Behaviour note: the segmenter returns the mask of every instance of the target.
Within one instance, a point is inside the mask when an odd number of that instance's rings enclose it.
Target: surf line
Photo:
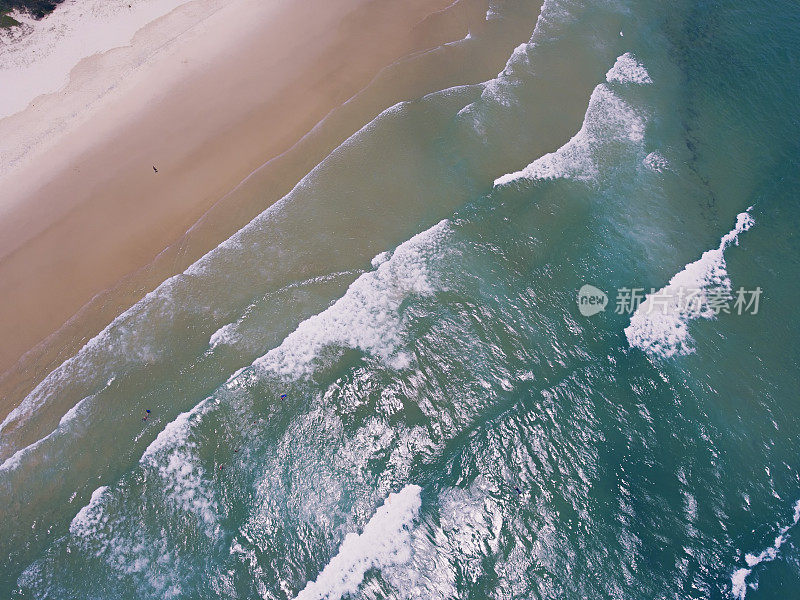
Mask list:
[[[748,567],[743,567],[736,570],[731,576],[732,588],[732,596],[738,600],[744,600],[747,592],[748,586],[745,579],[752,573],[752,568],[763,562],[770,562],[776,559],[782,545],[788,540],[787,533],[793,527],[800,521],[800,499],[794,504],[794,511],[792,523],[781,528],[774,541],[773,546],[767,548],[757,555],[750,553],[745,554],[745,561]]]

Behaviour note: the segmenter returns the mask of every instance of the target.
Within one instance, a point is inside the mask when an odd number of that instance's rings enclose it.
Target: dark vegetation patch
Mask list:
[[[9,16],[5,14],[0,14],[0,28],[9,28],[20,24],[16,20]]]
[[[54,10],[56,6],[64,0],[0,0],[0,26],[8,27],[18,23],[5,14],[13,10],[20,10],[31,13],[35,18],[40,19]],[[11,23],[7,23],[10,19]]]

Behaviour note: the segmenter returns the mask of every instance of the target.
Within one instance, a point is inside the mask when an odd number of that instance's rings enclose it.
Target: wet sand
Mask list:
[[[487,3],[475,1],[451,3],[426,0],[398,3],[387,0],[332,2],[308,0],[300,6],[290,3],[254,7],[246,19],[230,5],[188,31],[169,48],[96,107],[91,117],[5,177],[6,190],[0,209],[0,334],[5,341],[0,348],[0,416],[5,416],[47,372],[69,356],[113,318],[165,278],[179,272],[279,198],[333,148],[388,105],[450,85],[479,82],[500,69],[511,45],[530,31],[509,32],[510,23],[489,25],[483,19]],[[469,43],[446,44],[471,32]]]

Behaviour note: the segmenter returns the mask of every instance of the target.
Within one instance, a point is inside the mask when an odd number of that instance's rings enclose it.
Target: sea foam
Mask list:
[[[396,592],[390,596],[400,598],[458,598],[459,594],[456,574],[467,565],[470,576],[476,579],[485,576],[485,558],[492,562],[498,557],[503,529],[511,524],[504,520],[502,506],[491,493],[498,491],[480,475],[468,488],[444,488],[429,511],[437,515],[437,519],[427,519],[411,532],[413,552],[410,559],[404,563],[382,568],[382,577]]]
[[[344,296],[324,311],[302,322],[295,331],[285,338],[281,345],[255,361],[254,366],[274,372],[282,377],[293,378],[310,375],[314,367],[314,362],[324,348],[335,345],[360,350],[376,357],[392,368],[405,368],[411,363],[411,357],[400,350],[402,343],[403,319],[401,307],[405,300],[414,295],[431,295],[438,289],[429,267],[429,262],[437,253],[450,228],[446,220],[402,243],[387,260],[384,255],[378,255],[377,268],[360,276],[350,286]]]
[[[632,53],[628,52],[618,57],[613,67],[607,72],[606,77],[607,82],[643,84],[651,84],[653,82],[646,68],[636,59]]]
[[[78,537],[84,537],[88,535],[99,526],[103,525],[107,522],[108,518],[104,513],[102,509],[103,503],[110,489],[108,486],[101,486],[94,491],[91,496],[90,502],[80,510],[70,523],[69,530],[72,535]]]
[[[181,414],[164,428],[144,452],[140,460],[141,465],[155,470],[160,476],[166,495],[176,507],[185,512],[196,515],[209,527],[209,533],[214,530],[219,507],[209,486],[205,480],[207,474],[196,455],[197,445],[190,437],[193,425],[214,408],[218,403],[208,397],[189,411]]]
[[[69,409],[61,419],[57,427],[51,432],[42,438],[27,446],[18,450],[10,457],[0,464],[0,473],[11,471],[21,466],[23,460],[26,456],[30,455],[50,441],[55,440],[59,435],[71,430],[76,418],[87,415],[91,408],[91,404],[95,399],[97,395],[91,395],[79,401],[76,405]]]
[[[719,246],[703,253],[701,258],[687,265],[669,281],[668,285],[654,293],[647,295],[631,317],[630,325],[624,330],[630,347],[640,348],[649,354],[666,358],[676,355],[685,355],[694,351],[692,344],[693,340],[688,330],[689,323],[699,318],[713,319],[717,316],[713,306],[713,298],[728,298],[731,291],[731,282],[727,273],[724,253],[729,245],[738,245],[738,236],[752,227],[755,223],[749,212],[752,208],[739,214],[734,228],[721,238]]]
[[[639,144],[643,141],[646,121],[641,112],[615,92],[609,85],[614,82],[623,82],[635,84],[646,84],[652,82],[646,70],[629,52],[620,56],[606,75],[607,83],[596,86],[591,95],[581,128],[566,144],[554,152],[543,155],[522,170],[504,175],[495,180],[494,186],[502,186],[520,180],[542,180],[560,178],[587,180],[597,177],[599,170],[598,150],[604,144],[618,142]]]
[[[596,178],[599,172],[598,150],[603,144],[615,142],[632,143],[639,143],[643,141],[646,122],[643,115],[606,85],[602,83],[593,90],[581,129],[563,146],[554,152],[543,155],[522,170],[501,176],[494,181],[496,188],[520,180],[543,180],[560,178],[580,180],[590,180]]]
[[[367,571],[405,563],[411,558],[411,539],[410,530],[419,513],[421,506],[421,487],[412,484],[404,487],[400,492],[391,494],[368,522],[361,534],[350,533],[345,538],[337,554],[325,567],[315,581],[311,582],[297,595],[296,600],[337,600],[345,596],[356,592]]]
[[[643,160],[642,163],[648,170],[658,173],[662,173],[669,168],[669,162],[665,156],[659,151],[650,152]]]
[[[788,539],[787,535],[790,529],[800,522],[800,499],[794,504],[793,519],[792,523],[781,528],[772,545],[758,554],[747,553],[744,558],[747,566],[735,570],[731,576],[732,588],[732,595],[739,600],[744,600],[745,598],[748,586],[746,582],[747,577],[751,574],[753,568],[761,563],[773,561],[777,558],[781,547]]]

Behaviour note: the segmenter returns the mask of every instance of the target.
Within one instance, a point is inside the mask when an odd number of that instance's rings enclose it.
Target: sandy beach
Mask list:
[[[507,48],[481,53],[478,61],[446,44],[477,32],[485,25],[486,3],[477,1],[421,0],[394,3],[387,0],[312,0],[304,3],[239,1],[221,7],[200,0],[183,6],[138,32],[131,46],[87,58],[72,71],[70,84],[62,91],[36,99],[25,111],[0,121],[4,169],[0,183],[0,336],[5,340],[0,350],[0,418],[4,417],[44,375],[160,281],[186,267],[282,195],[334,147],[388,105],[441,86],[430,65],[415,70],[414,61],[464,62],[466,72],[446,70],[454,84],[477,81],[501,67]],[[102,94],[100,82],[115,76],[122,81]],[[118,74],[133,57],[142,64]],[[210,209],[225,205],[224,217]],[[48,142],[29,145],[41,137]]]

